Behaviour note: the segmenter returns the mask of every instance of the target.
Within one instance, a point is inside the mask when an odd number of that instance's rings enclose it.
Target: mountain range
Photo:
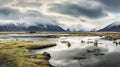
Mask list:
[[[71,26],[67,25],[69,26],[62,25],[62,26],[55,24],[41,24],[43,23],[39,24],[31,24],[29,25],[25,23],[11,23],[1,24],[0,27],[0,32],[28,32],[33,31],[38,32],[42,31],[43,32],[47,31],[47,32],[51,31],[49,32],[81,32],[92,31],[96,32],[94,31],[99,32],[120,32],[120,23],[118,20],[117,22],[113,22],[113,23],[103,28],[98,30],[97,28],[90,29],[82,25],[75,25]]]
[[[54,25],[50,24],[52,25],[48,24],[49,25],[45,24],[47,25],[43,24],[29,25],[24,24],[26,23],[19,23],[17,24],[11,23],[7,24],[4,24],[0,25],[0,32],[21,32],[28,31],[26,32],[30,31],[34,31],[37,32],[42,31],[46,31],[50,32],[48,31],[57,32],[64,32],[65,30],[61,28],[61,27],[57,25]]]

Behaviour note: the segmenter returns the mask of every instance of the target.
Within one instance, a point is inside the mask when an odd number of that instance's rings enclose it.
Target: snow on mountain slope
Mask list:
[[[3,32],[15,32],[28,31],[49,31],[60,32],[64,32],[65,30],[60,27],[60,26],[52,24],[41,24],[43,23],[39,24],[41,23],[37,24],[39,23],[35,24],[31,25],[33,24],[29,25],[25,24],[27,23],[12,23],[10,22],[6,24],[1,24],[0,27],[0,31]]]
[[[93,29],[88,26],[81,24],[73,24],[67,23],[69,24],[61,24],[60,26],[64,29],[70,32],[80,32],[91,31]]]
[[[113,22],[113,23],[98,31],[105,32],[106,30],[106,32],[110,31],[108,32],[120,32],[120,22],[118,20],[117,22]]]
[[[118,21],[117,21],[113,23],[108,26],[108,28],[115,26],[119,26],[120,24],[120,22]]]
[[[70,32],[79,32],[83,31],[81,32],[86,31],[90,31],[94,28],[95,28],[94,24],[90,23],[92,21],[87,21],[87,20],[83,18],[79,18],[78,16],[78,18],[70,16],[58,14],[48,13],[48,14],[52,19],[56,19],[62,28]],[[88,22],[89,22],[89,23],[88,24]]]

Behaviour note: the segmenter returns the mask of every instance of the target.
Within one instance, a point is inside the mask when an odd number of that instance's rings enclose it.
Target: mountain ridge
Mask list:
[[[61,28],[61,27],[57,25],[47,24],[48,25],[43,24],[29,25],[28,26],[25,24],[19,23],[17,24],[11,23],[7,24],[4,24],[0,25],[0,32],[21,32],[28,31],[26,32],[31,31],[36,31],[37,32],[42,31],[46,31],[59,32],[57,31],[61,32],[64,32],[65,30]]]
[[[114,22],[107,26],[97,31],[100,32],[120,32],[120,21],[115,21],[117,22]]]

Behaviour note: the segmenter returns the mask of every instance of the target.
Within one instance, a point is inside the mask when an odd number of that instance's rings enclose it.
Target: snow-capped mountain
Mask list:
[[[109,32],[120,32],[120,21],[116,21],[118,22],[113,22],[113,23],[98,31],[106,32],[104,31]]]
[[[61,28],[61,27],[57,25],[47,24],[35,24],[31,25],[33,24],[29,25],[25,23],[15,23],[17,24],[13,23],[8,23],[6,24],[1,24],[0,27],[0,31],[3,32],[14,32],[27,31],[47,31],[60,32],[64,32],[65,30]]]
[[[70,32],[82,32],[91,31],[93,29],[91,28],[90,28],[84,25],[80,24],[71,24],[73,25],[67,24],[62,24],[61,27],[67,31]]]
[[[64,24],[54,23],[56,24],[52,23],[43,23],[39,22],[41,23],[37,22],[32,23],[20,22],[10,22],[6,23],[1,23],[0,26],[0,32],[15,32],[30,31],[37,31],[35,32],[39,31],[37,32],[41,31],[45,31],[60,32],[83,32],[92,31],[96,31],[97,28],[94,29],[90,27],[83,24]]]

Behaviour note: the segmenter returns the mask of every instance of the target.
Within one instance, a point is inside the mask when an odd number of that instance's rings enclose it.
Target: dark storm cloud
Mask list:
[[[97,0],[104,5],[104,8],[108,10],[109,11],[116,12],[114,13],[118,12],[116,13],[120,12],[120,0]],[[96,1],[96,0],[95,0],[95,1]]]
[[[37,11],[33,10],[27,10],[26,12],[22,12],[22,13],[17,9],[15,9],[7,7],[2,7],[4,8],[0,8],[0,19],[7,20],[17,20],[21,18],[30,17],[34,18],[39,17],[48,17],[44,15]]]
[[[0,8],[0,20],[4,20],[8,21],[9,20],[13,21],[18,22],[22,22],[20,21],[32,24],[37,24],[41,23],[46,24],[57,24],[57,22],[45,15],[37,11],[33,10],[28,10],[25,12],[20,12],[19,10],[11,8],[5,7],[4,8]],[[53,23],[53,21],[54,21],[54,22]],[[15,22],[13,22],[13,23],[14,23]]]
[[[53,8],[49,9],[52,11],[55,11],[60,13],[63,14],[69,15],[77,17],[83,16],[91,18],[98,18],[103,17],[108,15],[103,11],[101,7],[97,6],[96,7],[82,6],[78,4],[66,3],[63,4],[55,4]]]
[[[5,20],[3,19],[9,20],[10,19],[14,20],[19,18],[19,16],[18,16],[20,13],[18,10],[10,8],[4,7],[5,8],[0,8],[0,19],[1,19]]]
[[[22,13],[17,9],[10,8],[6,7],[2,7],[4,8],[0,8],[0,19],[4,19],[2,20],[6,19],[10,20],[8,19],[15,20],[13,19],[17,20],[21,18],[30,17],[34,18],[39,17],[44,17],[46,16],[37,11],[33,10],[29,10],[25,12]]]

